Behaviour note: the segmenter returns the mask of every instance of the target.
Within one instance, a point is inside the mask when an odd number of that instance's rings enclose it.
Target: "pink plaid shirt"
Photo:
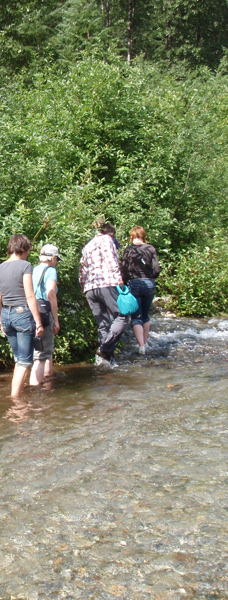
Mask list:
[[[79,278],[80,283],[84,292],[93,289],[118,285],[119,282],[123,280],[120,272],[118,255],[116,247],[111,238],[108,234],[102,234],[98,233],[91,241],[87,243],[83,249],[80,263]]]

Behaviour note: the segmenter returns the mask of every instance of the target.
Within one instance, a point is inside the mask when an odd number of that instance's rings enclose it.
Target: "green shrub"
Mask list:
[[[213,245],[202,250],[196,247],[192,248],[188,251],[183,251],[166,263],[162,271],[159,283],[160,289],[165,296],[170,294],[169,303],[169,307],[181,315],[209,316],[228,311],[228,275],[227,271],[228,257],[228,246],[226,242],[220,238],[215,238]]]
[[[138,60],[130,66],[115,58],[107,63],[92,56],[82,56],[80,61],[62,72],[48,66],[41,72],[36,70],[22,73],[0,89],[0,125],[1,141],[0,164],[0,257],[4,261],[7,242],[12,233],[26,233],[35,244],[30,260],[34,266],[38,260],[40,247],[47,241],[58,245],[64,260],[58,265],[59,277],[59,300],[61,332],[56,338],[55,361],[70,362],[92,357],[96,344],[96,326],[78,284],[78,266],[83,245],[94,233],[92,222],[101,215],[115,224],[122,251],[128,242],[130,228],[137,224],[146,227],[148,241],[156,246],[163,268],[158,283],[158,294],[172,295],[174,308],[181,314],[213,314],[227,309],[226,266],[226,249],[216,236],[214,245],[209,244],[219,229],[221,240],[225,238],[228,221],[227,206],[228,169],[227,152],[228,123],[227,118],[228,77],[220,74],[214,76],[206,68],[196,73],[186,73],[182,70],[161,73],[157,67]],[[11,356],[4,340],[1,344],[2,364]],[[220,251],[224,258],[221,265]],[[221,270],[216,264],[220,260]]]

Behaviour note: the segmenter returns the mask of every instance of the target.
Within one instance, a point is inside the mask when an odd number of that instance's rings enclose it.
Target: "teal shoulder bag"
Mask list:
[[[139,306],[137,300],[130,291],[128,287],[124,285],[123,290],[120,286],[116,286],[117,290],[119,294],[117,301],[118,308],[121,314],[127,316],[125,315],[130,315],[136,312],[139,308]]]

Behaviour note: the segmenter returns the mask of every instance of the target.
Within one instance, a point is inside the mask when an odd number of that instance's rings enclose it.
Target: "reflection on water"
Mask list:
[[[1,434],[1,546],[0,600],[86,599],[123,600],[174,600],[185,599],[208,600],[228,599],[227,551],[227,477],[228,473],[227,450],[228,415],[227,401],[228,367],[228,325],[226,320],[207,320],[165,319],[157,316],[152,322],[148,356],[138,358],[132,334],[126,333],[125,346],[117,359],[120,365],[119,370],[107,371],[86,364],[59,369],[49,389],[33,390],[27,387],[21,400],[14,403],[9,399],[10,375],[3,374],[0,379],[2,393],[0,430]]]

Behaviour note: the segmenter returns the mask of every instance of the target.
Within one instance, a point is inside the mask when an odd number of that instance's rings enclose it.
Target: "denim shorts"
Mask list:
[[[134,279],[130,280],[129,285],[130,290],[132,294],[136,297],[138,302],[139,308],[135,313],[131,315],[131,322],[132,326],[136,324],[140,324],[142,325],[150,320],[149,313],[150,308],[152,303],[155,292],[155,285],[154,280],[147,278],[143,279]]]
[[[33,359],[33,339],[35,331],[35,323],[30,309],[26,306],[20,306],[16,307],[3,307],[1,312],[2,326],[10,344],[14,355],[14,359],[18,366],[28,367],[32,365]]]

